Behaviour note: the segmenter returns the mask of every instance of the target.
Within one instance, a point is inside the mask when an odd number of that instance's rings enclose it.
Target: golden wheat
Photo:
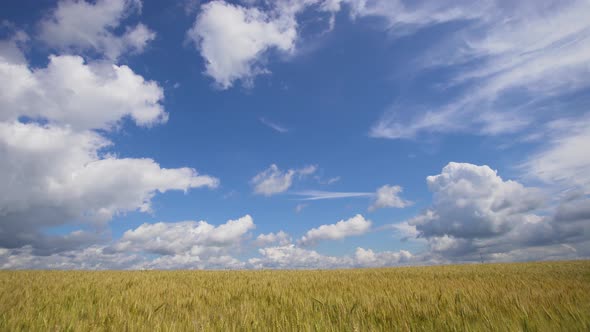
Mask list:
[[[0,271],[0,331],[304,331],[454,331],[477,330],[514,331],[590,331],[590,261],[516,264],[492,264],[374,269],[307,271],[109,271],[99,272],[77,271]]]

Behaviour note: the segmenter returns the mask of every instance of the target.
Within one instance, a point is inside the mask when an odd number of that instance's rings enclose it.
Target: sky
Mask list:
[[[169,1],[139,0],[5,0],[0,11],[0,269],[314,269],[571,259],[589,258],[590,252],[590,0],[463,1],[351,0],[185,0]]]

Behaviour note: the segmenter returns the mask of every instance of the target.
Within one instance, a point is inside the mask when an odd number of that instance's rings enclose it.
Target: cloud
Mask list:
[[[0,180],[3,184],[0,190],[0,247],[15,249],[28,247],[35,254],[49,255],[105,241],[105,225],[116,215],[132,211],[150,212],[152,198],[158,193],[204,187],[215,188],[220,180],[213,177],[199,174],[191,167],[164,169],[154,160],[147,158],[120,158],[108,150],[113,148],[112,142],[105,137],[106,131],[122,125],[123,119],[128,118],[142,126],[149,126],[165,122],[168,116],[161,104],[164,92],[159,85],[136,74],[127,66],[110,65],[105,62],[87,63],[79,56],[51,56],[47,67],[31,69],[20,49],[20,42],[26,41],[25,37],[18,34],[1,45],[7,46],[0,51],[0,83],[8,88],[0,90],[0,155]],[[63,225],[77,225],[97,229],[77,230],[65,235],[47,235],[46,230]]]
[[[579,188],[587,193],[590,193],[590,155],[587,151],[590,140],[590,115],[584,115],[584,116],[573,118],[562,119],[551,122],[547,125],[548,139],[544,141],[540,150],[528,157],[520,166],[527,177],[539,179],[546,183],[561,186],[570,186]]]
[[[23,64],[27,62],[25,56],[21,50],[26,44],[30,39],[28,35],[22,30],[17,30],[9,39],[5,40],[0,40],[0,57],[3,62],[14,64]]]
[[[414,264],[421,261],[423,257],[417,257],[406,251],[393,252],[389,251],[379,252],[375,252],[369,249],[357,248],[354,256],[331,256],[323,255],[314,250],[305,249],[292,245],[279,246],[258,249],[261,257],[250,258],[247,263],[248,267],[256,269],[266,268],[277,269],[324,269],[341,268],[364,267],[380,267],[410,264]]]
[[[590,203],[590,199],[582,194],[571,195],[557,202],[555,207],[547,212],[546,197],[538,188],[526,187],[515,181],[502,179],[490,167],[461,163],[449,163],[439,175],[429,176],[426,181],[434,195],[433,204],[422,213],[404,222],[392,226],[406,239],[417,239],[427,243],[427,256],[440,261],[491,261],[526,260],[542,259],[543,247],[554,258],[564,258],[583,257],[590,252],[590,239],[587,235],[589,227],[590,215],[585,207]]]
[[[150,159],[117,158],[110,156],[101,156],[99,151],[112,143],[93,131],[76,132],[69,128],[39,125],[34,123],[0,122],[0,153],[4,156],[0,160],[0,180],[3,184],[0,197],[0,214],[3,224],[0,234],[0,246],[14,247],[32,243],[42,228],[80,221],[105,223],[117,214],[137,210],[146,212],[151,210],[150,203],[153,195],[171,190],[184,190],[202,187],[217,187],[217,178],[199,174],[192,168],[165,169]]]
[[[271,72],[265,66],[266,58],[274,53],[294,54],[299,37],[297,16],[309,9],[320,15],[329,14],[328,32],[334,28],[336,14],[344,8],[348,8],[351,18],[370,17],[377,17],[387,22],[386,27],[398,34],[407,34],[423,26],[461,19],[471,19],[483,11],[481,4],[475,5],[465,1],[458,4],[448,1],[434,3],[422,2],[410,7],[399,1],[329,0],[280,0],[271,2],[244,1],[242,5],[236,5],[221,1],[212,1],[201,6],[201,12],[197,17],[193,26],[187,33],[188,38],[195,44],[205,61],[205,73],[214,79],[217,85],[223,89],[231,88],[235,82],[240,80],[247,85],[251,85],[254,78],[258,75]]]
[[[411,225],[408,221],[405,221],[400,223],[389,225],[382,228],[385,229],[392,229],[401,236],[401,240],[403,241],[412,240],[418,240],[418,238],[420,234],[421,233],[417,230],[415,225]]]
[[[259,254],[263,257],[250,258],[247,263],[253,268],[269,268],[282,269],[286,268],[293,269],[326,268],[333,268],[340,267],[345,263],[342,258],[321,255],[315,251],[297,247],[292,245],[263,248],[259,249]]]
[[[367,220],[361,215],[357,213],[357,215],[347,220],[342,220],[334,224],[322,225],[317,228],[313,228],[306,233],[299,241],[302,245],[312,245],[322,240],[337,240],[352,236],[356,236],[364,234],[370,230],[372,223],[371,221]]]
[[[261,123],[262,123],[268,127],[279,133],[285,133],[289,132],[289,129],[278,124],[270,121],[262,117],[260,119]]]
[[[295,211],[296,213],[300,213],[309,205],[305,204],[297,204],[295,208]]]
[[[295,176],[304,177],[312,174],[317,170],[317,166],[309,166],[299,169],[290,169],[286,171],[281,171],[276,164],[272,164],[269,168],[256,175],[251,181],[251,183],[254,187],[254,192],[261,195],[270,196],[287,191],[291,187]]]
[[[201,6],[201,12],[197,17],[193,26],[187,33],[188,38],[196,45],[205,61],[205,73],[214,79],[217,85],[223,89],[230,88],[236,80],[241,80],[247,84],[252,81],[255,76],[270,72],[265,68],[263,58],[266,53],[271,50],[288,53],[294,50],[297,33],[296,29],[297,25],[294,17],[277,13],[268,13],[255,8],[251,8],[234,5],[221,1],[212,1]]]
[[[118,253],[104,253],[104,247],[92,245],[85,248],[39,256],[34,251],[29,245],[18,249],[0,249],[0,269],[88,269],[93,270],[116,269],[126,269],[143,260],[141,256]]]
[[[395,139],[413,138],[423,133],[472,132],[485,135],[494,135],[519,132],[534,125],[541,119],[558,117],[540,104],[589,87],[587,64],[590,58],[590,25],[585,15],[590,9],[590,3],[582,0],[568,1],[524,1],[508,5],[500,1],[488,1],[483,14],[472,18],[471,23],[466,22],[460,30],[454,32],[454,38],[443,37],[439,45],[434,45],[423,60],[422,68],[443,67],[458,73],[445,82],[445,93],[458,92],[456,97],[445,105],[427,105],[419,109],[410,105],[398,105],[384,114],[370,130],[370,136]],[[468,13],[464,3],[459,3],[461,13]],[[455,19],[463,19],[465,15],[458,15]]]
[[[337,199],[346,198],[361,197],[371,197],[375,195],[373,193],[359,192],[333,192],[327,191],[309,190],[304,191],[294,192],[295,195],[302,196],[301,200],[314,200]]]
[[[280,246],[284,246],[290,244],[292,240],[290,236],[282,230],[276,233],[260,234],[256,239],[254,243],[260,247],[265,247],[273,244],[277,244]]]
[[[162,256],[155,259],[144,261],[131,267],[133,269],[175,270],[179,269],[186,270],[221,269],[240,269],[245,268],[245,263],[229,255],[211,256],[206,259],[202,259],[198,256],[187,254],[182,255]]]
[[[480,17],[488,6],[488,1],[479,1],[476,3],[469,1],[439,1],[435,2],[425,1],[413,1],[411,4],[400,0],[375,0],[371,1],[361,0],[333,0],[328,2],[332,10],[341,10],[341,4],[347,4],[352,18],[373,17],[380,18],[385,22],[384,26],[395,34],[399,35],[403,35],[411,33],[422,27],[458,20],[468,20]]]
[[[155,269],[236,269],[245,267],[245,263],[238,260],[230,255],[239,252],[241,243],[245,240],[249,231],[255,228],[252,218],[247,215],[236,220],[230,220],[224,224],[215,226],[203,221],[198,222],[192,221],[169,223],[144,224],[134,229],[126,231],[120,239],[108,245],[89,245],[79,248],[70,248],[66,250],[41,255],[29,245],[13,249],[0,249],[0,269]]]
[[[369,249],[357,248],[355,254],[355,265],[363,267],[375,267],[392,266],[411,262],[414,257],[410,252],[403,250],[396,252],[387,251],[375,253],[373,250]]]
[[[399,186],[395,186],[385,185],[377,189],[376,193],[362,192],[339,192],[327,191],[311,190],[301,191],[293,193],[298,196],[301,196],[300,200],[309,201],[317,200],[338,199],[364,197],[370,197],[374,198],[373,204],[369,206],[369,211],[375,211],[376,209],[389,207],[402,208],[412,205],[412,202],[403,199],[398,195],[404,190]]]
[[[319,176],[315,176],[314,179],[316,179],[319,184],[324,185],[330,185],[338,182],[342,179],[341,178],[340,176],[333,177],[326,180],[321,180],[323,179]]]
[[[168,116],[161,104],[163,97],[163,90],[156,82],[148,81],[136,74],[127,66],[108,65],[96,63],[87,64],[80,56],[50,56],[48,67],[31,70],[25,63],[15,63],[0,55],[0,84],[7,87],[0,92],[0,108],[4,109],[0,116],[0,121],[14,121],[24,116],[37,120],[47,121],[52,124],[67,125],[77,130],[94,129],[109,129],[117,125],[123,118],[130,117],[137,125],[146,126],[167,122]]]
[[[127,26],[121,34],[114,31],[121,30],[121,23],[132,14],[140,12],[142,4],[140,0],[99,0],[94,3],[83,1],[63,0],[58,3],[57,8],[50,13],[39,25],[39,38],[50,46],[59,50],[74,52],[92,51],[101,54],[110,59],[116,59],[126,53],[141,53],[148,43],[155,38],[156,34],[144,25],[140,23],[132,27]]]
[[[369,207],[369,211],[373,211],[377,209],[384,208],[403,208],[411,205],[413,203],[403,199],[398,196],[403,190],[400,186],[396,186],[384,185],[377,190],[375,200],[373,204]]]
[[[427,177],[428,188],[434,193],[434,200],[432,208],[433,214],[426,218],[420,220],[416,219],[411,222],[425,236],[438,236],[449,235],[457,237],[486,237],[506,233],[518,223],[527,218],[527,214],[545,204],[544,196],[538,189],[525,187],[519,183],[511,180],[504,181],[496,172],[487,166],[478,166],[470,164],[450,162],[443,170],[441,174]]]
[[[208,256],[226,254],[229,250],[239,245],[246,233],[255,228],[253,220],[250,214],[235,220],[230,220],[224,224],[218,226],[214,226],[204,221],[190,221],[170,223],[161,222],[153,224],[142,224],[138,228],[126,231],[123,235],[110,249],[116,252],[132,252],[162,255],[190,255],[202,259]]]

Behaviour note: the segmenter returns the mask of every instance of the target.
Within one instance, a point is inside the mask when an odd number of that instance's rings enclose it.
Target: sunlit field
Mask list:
[[[96,272],[76,271],[0,271],[0,331],[86,331],[99,330],[122,331],[244,330],[307,331],[410,331],[419,330],[442,331],[485,330],[510,331],[590,331],[590,261],[490,264],[372,269],[307,271],[113,271]]]

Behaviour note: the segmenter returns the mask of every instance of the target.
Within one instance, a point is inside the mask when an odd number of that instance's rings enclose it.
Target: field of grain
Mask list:
[[[418,330],[439,331],[486,330],[509,331],[590,331],[590,261],[515,264],[495,264],[375,269],[304,271],[113,271],[96,272],[76,271],[0,271],[0,331],[182,331],[186,330],[249,331],[414,331]]]

